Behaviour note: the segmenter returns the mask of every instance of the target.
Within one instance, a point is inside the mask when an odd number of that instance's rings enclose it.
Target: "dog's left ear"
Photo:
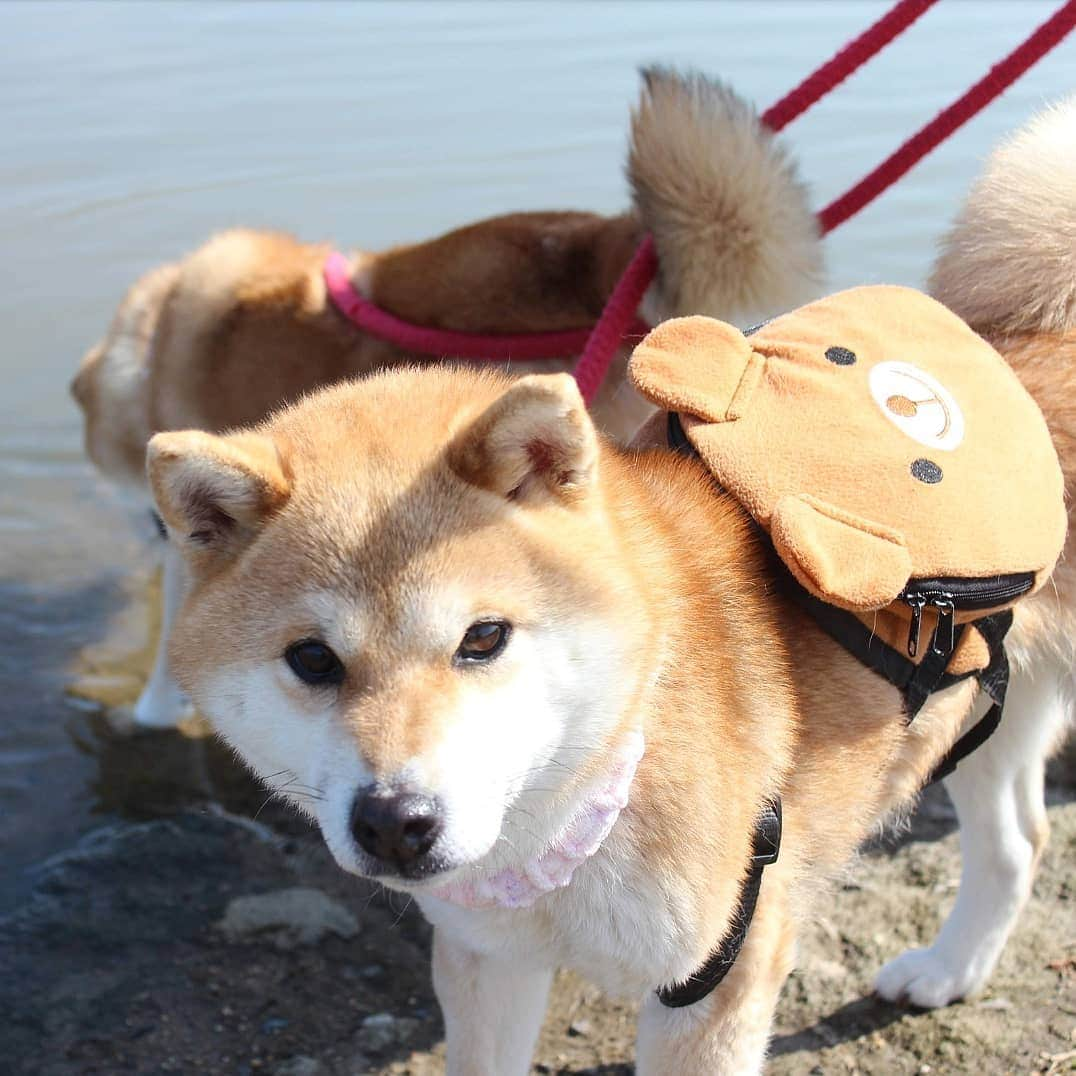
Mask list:
[[[503,395],[453,440],[446,455],[450,466],[463,480],[512,500],[529,502],[551,497],[571,500],[581,496],[593,479],[598,457],[598,438],[574,378],[566,374],[528,376],[516,381]]]
[[[277,447],[269,437],[251,432],[221,437],[197,430],[158,433],[150,440],[147,452],[147,469],[158,510],[188,558],[200,564],[220,563],[237,555],[261,528],[264,523],[288,501],[290,487]]]

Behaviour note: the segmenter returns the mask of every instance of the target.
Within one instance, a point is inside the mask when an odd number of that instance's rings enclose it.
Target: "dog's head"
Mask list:
[[[563,374],[520,379],[441,369],[396,371],[314,395],[253,431],[219,437],[195,431],[159,434],[149,444],[149,472],[160,513],[187,560],[193,582],[172,638],[172,661],[179,680],[260,777],[315,817],[341,866],[404,887],[482,860],[492,869],[504,849],[528,847],[569,803],[571,787],[597,765],[642,675],[624,653],[646,635],[616,550],[619,537],[598,485],[600,444],[573,380]]]
[[[154,334],[163,308],[178,278],[179,266],[171,263],[147,273],[132,286],[117,310],[105,337],[85,353],[69,389],[82,414],[84,423],[84,443],[87,455],[102,472],[121,482],[140,485],[143,477],[145,446],[150,435],[147,373]]]

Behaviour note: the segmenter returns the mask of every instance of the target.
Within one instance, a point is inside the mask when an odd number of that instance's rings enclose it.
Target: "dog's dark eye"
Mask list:
[[[495,658],[505,647],[511,627],[504,621],[479,621],[468,628],[456,652],[456,660],[467,663],[488,661]]]
[[[317,640],[304,639],[290,645],[285,652],[285,660],[298,678],[309,684],[316,685],[337,684],[342,681],[344,673],[343,665],[333,651],[325,644]]]

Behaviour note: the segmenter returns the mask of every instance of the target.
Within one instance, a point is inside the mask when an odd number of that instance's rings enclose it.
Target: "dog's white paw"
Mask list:
[[[933,948],[923,949],[910,949],[886,964],[876,976],[875,991],[888,1001],[906,1001],[918,1007],[927,1009],[945,1006],[972,993],[979,985],[967,967],[955,968]]]
[[[138,700],[131,710],[131,716],[135,726],[146,729],[173,729],[192,716],[193,708],[187,699],[181,696],[164,699],[154,697],[144,693]]]

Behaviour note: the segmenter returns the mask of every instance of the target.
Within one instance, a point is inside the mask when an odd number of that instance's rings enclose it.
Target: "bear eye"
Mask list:
[[[503,621],[490,620],[476,622],[467,629],[454,656],[458,663],[469,663],[488,662],[500,654],[506,645],[510,631],[510,625]]]
[[[930,459],[920,458],[913,461],[910,468],[913,477],[927,484],[935,484],[941,481],[943,477],[942,469]]]
[[[344,667],[330,647],[317,639],[304,639],[291,644],[285,652],[284,657],[289,666],[296,676],[305,683],[317,686],[340,683],[344,676]]]
[[[826,350],[825,357],[831,362],[840,366],[849,366],[855,364],[857,358],[854,352],[847,348],[839,346],[832,346]]]

